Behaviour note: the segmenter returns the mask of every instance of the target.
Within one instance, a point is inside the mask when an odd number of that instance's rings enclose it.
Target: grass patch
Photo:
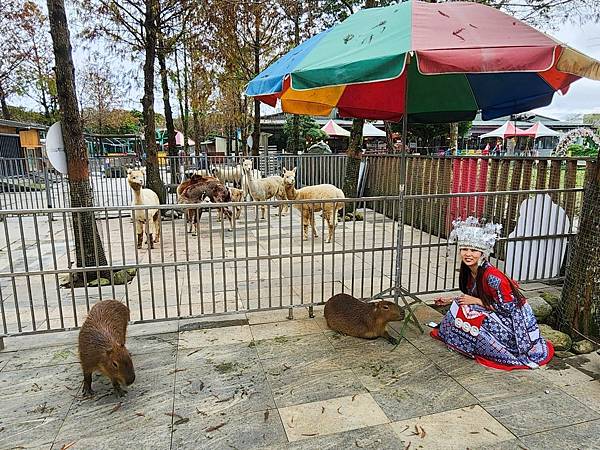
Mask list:
[[[234,363],[229,362],[227,363],[223,363],[215,365],[215,368],[219,374],[224,374],[229,373],[235,370],[235,368],[236,364]]]

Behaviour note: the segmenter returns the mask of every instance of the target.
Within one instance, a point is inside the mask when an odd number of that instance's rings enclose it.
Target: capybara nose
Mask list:
[[[126,385],[128,386],[132,384],[135,380],[135,374],[132,374],[126,381]]]

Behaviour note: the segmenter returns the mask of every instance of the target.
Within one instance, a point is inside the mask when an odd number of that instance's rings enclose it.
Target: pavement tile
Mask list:
[[[513,397],[497,399],[483,404],[486,410],[515,435],[519,437],[570,425],[600,418],[600,414],[588,408],[583,404],[557,389],[544,394],[517,395]]]
[[[64,420],[64,416],[52,416],[39,418],[31,417],[25,417],[19,420],[7,422],[0,418],[0,428],[3,430],[0,433],[0,448],[5,449],[50,449],[59,430]]]
[[[170,333],[162,333],[131,336],[127,337],[126,346],[131,353],[135,355],[139,355],[147,353],[161,352],[168,351],[172,351],[177,349],[178,333],[174,332]]]
[[[568,364],[563,359],[555,358],[544,367],[540,368],[539,372],[542,377],[550,381],[556,385],[562,387],[574,386],[582,383],[586,383],[595,379],[590,376]]]
[[[5,354],[9,357],[4,371],[17,370],[23,368],[30,368],[61,365],[66,364],[79,363],[77,345],[67,345],[65,346],[56,346],[43,349],[34,349],[27,351],[16,351]]]
[[[479,405],[474,405],[467,407],[414,418],[391,423],[392,427],[402,441],[405,449],[409,447],[428,449],[454,449],[477,448],[484,445],[493,444],[512,439],[515,437]]]
[[[136,449],[149,450],[169,450],[171,442],[171,423],[165,423],[158,426],[146,427],[140,427],[132,421],[131,424],[125,431],[115,432],[111,430],[104,434],[94,434],[93,436],[83,437],[75,440],[71,438],[67,439],[60,434],[55,441],[52,450],[60,450],[64,448],[85,450],[89,449],[100,450],[110,450],[120,448],[135,447]],[[166,422],[168,422],[168,416]]]
[[[252,335],[255,341],[267,339],[272,339],[278,337],[285,337],[321,333],[321,330],[315,322],[309,319],[304,320],[294,320],[265,324],[252,325],[251,328]]]
[[[507,399],[519,396],[521,397],[529,395],[542,394],[548,390],[553,390],[555,387],[552,382],[543,377],[539,371],[523,370],[509,372],[495,369],[488,369],[484,371],[477,369],[474,373],[462,375],[455,375],[454,378],[481,402],[485,403],[496,402],[501,403],[502,399]],[[499,389],[499,386],[509,386],[509,389]]]
[[[293,442],[283,448],[293,450],[311,450],[315,449],[324,450],[334,450],[354,448],[379,449],[391,449],[398,448],[400,443],[397,435],[392,429],[391,424],[385,424],[356,429],[344,432],[313,437]]]
[[[598,380],[591,380],[593,381],[584,382],[567,386],[562,386],[561,389],[591,409],[599,413],[600,413],[600,388]]]
[[[435,366],[431,366],[415,372],[403,383],[395,382],[389,386],[378,386],[377,390],[371,393],[374,398],[391,420],[396,421],[450,410],[468,406],[478,403],[476,398],[452,378],[446,375]]]
[[[198,412],[212,415],[223,413],[231,415],[274,408],[275,406],[269,385],[259,362],[256,350],[247,344],[213,346],[194,349],[180,349],[178,357],[174,404],[177,412],[183,415],[202,414]]]
[[[291,442],[318,436],[336,433],[387,423],[390,421],[381,409],[369,394],[360,394],[353,396],[348,396],[287,407],[278,409],[289,441]]]
[[[232,449],[282,448],[287,441],[281,419],[277,410],[271,409],[262,411],[255,411],[244,414],[236,414],[225,416],[219,415],[209,415],[195,414],[189,417],[190,421],[174,427],[172,449],[196,449],[200,448],[215,449]]]
[[[102,435],[125,434],[129,431],[147,427],[155,427],[158,431],[171,424],[173,407],[172,395],[175,375],[175,352],[147,353],[138,358],[134,357],[134,366],[136,370],[136,380],[132,385],[125,388],[128,392],[124,397],[118,398],[113,392],[111,382],[105,376],[95,376],[92,385],[96,393],[92,398],[75,398],[55,442],[68,442],[95,438]]]
[[[595,420],[570,426],[555,429],[522,437],[521,440],[526,448],[530,450],[563,449],[569,448],[574,449],[600,449],[600,420]]]
[[[302,370],[292,370],[288,371],[284,369],[281,373],[274,374],[267,372],[267,377],[272,390],[274,399],[278,408],[301,404],[366,393],[367,391],[351,370],[329,370],[318,373]]]
[[[179,347],[182,349],[190,349],[216,345],[223,345],[234,344],[252,341],[252,334],[248,325],[241,325],[239,326],[234,326],[186,331],[179,333]]]

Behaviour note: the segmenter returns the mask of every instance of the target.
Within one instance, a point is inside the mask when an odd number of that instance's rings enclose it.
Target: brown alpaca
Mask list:
[[[178,189],[178,202],[182,204],[198,204],[208,200],[212,203],[222,203],[231,202],[231,197],[229,191],[220,180],[215,177],[198,175],[194,174],[190,179],[183,182],[183,184],[189,181],[182,189]],[[188,217],[191,221],[190,232],[193,225],[195,232],[192,234],[197,234],[197,224],[204,209],[192,208],[188,210]],[[228,230],[232,230],[233,222],[232,215],[228,208],[221,208],[228,219],[230,225]]]
[[[330,184],[324,184],[312,186],[307,186],[300,189],[295,189],[295,180],[296,168],[289,170],[283,168],[284,172],[283,181],[286,195],[288,200],[315,200],[315,203],[311,203],[293,204],[294,208],[300,210],[302,216],[303,236],[304,241],[308,239],[308,230],[309,224],[312,228],[314,237],[318,237],[315,227],[314,218],[314,212],[323,211],[323,215],[328,225],[329,233],[327,242],[330,243],[334,235],[335,228],[337,223],[337,212],[344,207],[344,202],[323,202],[323,200],[345,198],[343,191],[335,186]]]

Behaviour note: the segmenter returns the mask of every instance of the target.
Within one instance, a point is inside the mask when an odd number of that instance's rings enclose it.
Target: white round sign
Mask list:
[[[67,174],[68,171],[67,166],[67,162],[61,126],[60,122],[55,122],[48,130],[46,138],[46,151],[49,161],[56,170],[62,174]]]

